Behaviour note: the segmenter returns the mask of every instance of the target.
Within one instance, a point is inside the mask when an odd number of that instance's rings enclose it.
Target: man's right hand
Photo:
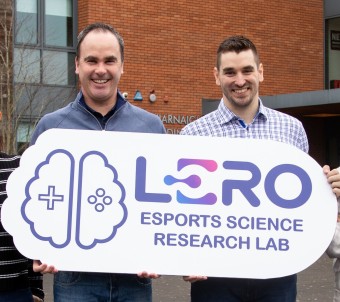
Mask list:
[[[58,272],[58,271],[54,266],[50,266],[46,264],[42,264],[40,260],[33,260],[33,271],[36,272],[43,274],[50,273],[54,274]]]
[[[198,281],[207,280],[207,277],[205,276],[183,276],[183,280],[191,283]]]

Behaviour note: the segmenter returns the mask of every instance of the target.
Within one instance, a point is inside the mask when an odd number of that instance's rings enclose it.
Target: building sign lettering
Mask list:
[[[331,30],[331,49],[334,50],[340,50],[340,31],[337,31]]]
[[[201,116],[193,115],[182,115],[162,114],[158,114],[158,115],[163,123],[165,124],[176,125],[186,125],[192,122],[200,117]],[[179,134],[181,130],[182,126],[180,129],[176,128],[170,128],[166,127],[166,130],[168,134]]]

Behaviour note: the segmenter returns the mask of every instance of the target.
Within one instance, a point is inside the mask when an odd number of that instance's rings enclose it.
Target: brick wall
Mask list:
[[[124,71],[120,85],[120,91],[128,91],[131,102],[157,114],[188,115],[201,115],[201,99],[219,99],[221,95],[220,89],[215,84],[213,73],[217,48],[220,42],[229,35],[238,34],[245,35],[254,41],[258,48],[264,67],[264,81],[260,88],[260,95],[270,95],[299,92],[323,89],[324,74],[323,29],[323,0],[290,0],[282,1],[276,0],[228,1],[198,0],[194,1],[178,0],[149,1],[145,0],[120,0],[116,1],[102,0],[93,1],[87,0],[79,0],[79,29],[92,22],[99,21],[110,23],[120,32],[124,39],[126,47]],[[144,97],[143,102],[134,102],[132,98],[138,88]],[[150,90],[155,90],[158,100],[154,103],[150,103],[148,97]],[[172,128],[180,128],[184,125],[171,125]]]

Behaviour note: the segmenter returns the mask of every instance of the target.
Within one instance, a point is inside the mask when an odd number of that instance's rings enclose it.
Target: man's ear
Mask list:
[[[263,65],[264,64],[260,63],[258,68],[259,76],[259,82],[263,82],[264,78],[264,72]]]
[[[218,67],[214,67],[214,70],[213,71],[215,79],[216,85],[220,86],[219,72],[217,68]]]
[[[78,67],[78,62],[79,64],[78,57],[75,57],[75,73],[78,74],[79,74]]]

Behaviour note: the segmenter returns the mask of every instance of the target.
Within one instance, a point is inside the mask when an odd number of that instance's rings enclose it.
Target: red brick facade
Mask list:
[[[176,116],[197,116],[201,114],[201,99],[219,99],[221,95],[220,89],[215,84],[213,73],[217,48],[220,42],[229,35],[242,34],[253,40],[257,46],[264,66],[264,81],[260,89],[260,95],[271,95],[324,89],[324,61],[323,0],[298,1],[294,0],[280,1],[276,0],[230,1],[222,1],[200,0],[194,1],[176,0],[153,1],[141,0],[120,0],[116,1],[100,0],[95,1],[79,0],[78,5],[79,30],[87,24],[97,21],[109,23],[115,27],[124,38],[126,46],[124,72],[120,85],[120,90],[128,92],[130,101],[152,112],[163,115],[168,114]],[[144,99],[141,103],[132,100],[137,89],[141,91]],[[148,99],[150,90],[155,90],[158,100],[151,104]],[[168,127],[180,129],[183,125],[179,124],[171,125],[164,124]]]

